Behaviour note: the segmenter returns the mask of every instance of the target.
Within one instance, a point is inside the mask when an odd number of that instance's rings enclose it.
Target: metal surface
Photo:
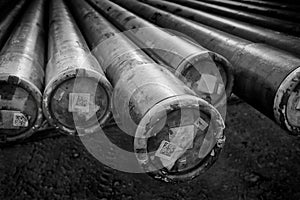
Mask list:
[[[261,43],[265,43],[280,49],[286,50],[299,56],[300,54],[300,38],[288,35],[268,29],[247,23],[241,22],[227,18],[222,17],[193,9],[169,2],[156,0],[140,0],[140,1],[167,11],[187,18],[198,22],[215,28],[243,38],[254,42]]]
[[[41,100],[42,96],[41,91],[43,89],[44,77],[44,34],[43,25],[44,1],[38,0],[34,0],[28,7],[22,19],[11,35],[9,39],[6,43],[1,52],[0,59],[0,105],[0,136],[2,141],[14,141],[19,139],[23,139],[30,136],[42,123],[42,117]]]
[[[299,36],[300,32],[300,25],[297,23],[295,23],[288,21],[265,16],[263,15],[255,14],[243,11],[239,11],[221,6],[210,4],[209,3],[192,0],[167,0],[167,1],[176,3],[187,6],[191,8],[201,10],[207,12],[221,15],[226,17],[231,18],[264,27],[283,32],[297,36]]]
[[[241,10],[253,13],[254,14],[261,14],[263,15],[281,19],[284,19],[289,21],[300,22],[300,20],[299,13],[297,12],[286,10],[287,9],[283,10],[274,8],[270,8],[262,6],[257,6],[245,3],[240,2],[236,2],[229,0],[200,0],[202,1],[210,3],[215,5],[219,5],[230,8]]]
[[[128,37],[138,45],[141,49],[151,51],[150,55],[157,57],[172,68],[169,70],[174,73],[192,89],[196,92],[198,96],[206,100],[219,109],[220,111],[223,110],[225,116],[226,109],[224,108],[226,104],[226,100],[231,94],[233,83],[232,67],[228,61],[221,56],[206,49],[186,39],[161,29],[154,25],[111,2],[107,1],[94,1],[101,12],[106,14],[107,18],[125,32]]]
[[[253,5],[261,6],[265,6],[270,8],[285,9],[289,10],[298,11],[300,10],[300,7],[296,5],[290,5],[283,3],[271,2],[267,1],[255,0],[233,0],[237,2],[242,2]]]
[[[0,20],[0,51],[7,40],[13,28],[17,22],[17,20],[20,16],[22,11],[23,8],[24,10],[26,0],[20,0],[15,6],[8,14],[3,20]]]
[[[254,43],[215,29],[201,24],[197,24],[145,4],[135,1],[127,0],[126,4],[120,0],[114,0],[114,1],[130,10],[136,11],[141,16],[160,26],[176,30],[181,31],[194,39],[202,45],[210,50],[214,51],[224,56],[233,64],[235,71],[235,83],[233,92],[243,99],[258,110],[274,120],[284,128],[288,130],[295,135],[299,135],[300,121],[298,121],[299,110],[297,106],[299,89],[298,85],[299,81],[299,73],[300,59],[284,51],[276,49],[264,44]],[[292,118],[297,120],[290,120]]]
[[[93,52],[105,70],[114,87],[113,103],[114,117],[119,127],[128,134],[134,137],[134,148],[139,163],[142,167],[144,172],[147,172],[155,178],[166,182],[188,180],[193,178],[202,173],[213,164],[217,157],[224,141],[223,131],[224,127],[224,123],[221,116],[218,111],[205,101],[200,98],[181,81],[168,70],[157,64],[124,35],[91,7],[87,10],[88,5],[80,0],[76,1],[73,0],[69,2],[90,45],[94,48]],[[168,159],[163,158],[163,152],[169,149],[172,154]],[[133,142],[128,142],[129,147]]]
[[[96,59],[91,54],[89,49],[74,20],[62,0],[52,0],[50,6],[49,32],[48,51],[48,63],[46,71],[46,87],[43,98],[43,110],[45,115],[50,123],[57,128],[66,133],[73,134],[80,129],[80,134],[85,134],[91,132],[99,126],[104,124],[109,117],[111,112],[111,98],[112,88],[104,73]]]

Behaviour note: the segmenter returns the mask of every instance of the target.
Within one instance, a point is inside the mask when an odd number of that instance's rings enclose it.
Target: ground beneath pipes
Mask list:
[[[97,199],[121,199],[154,200],[173,199],[191,200],[210,199],[215,200],[244,199],[268,199],[272,200],[283,199],[296,200],[300,199],[300,139],[290,136],[271,121],[246,104],[237,100],[232,102],[228,107],[228,115],[226,121],[227,127],[226,131],[227,139],[224,149],[215,165],[204,175],[190,182],[176,185],[158,182],[145,175],[129,174],[119,172],[104,166],[91,156],[82,145],[80,140],[72,137],[62,136],[0,148],[0,199]]]

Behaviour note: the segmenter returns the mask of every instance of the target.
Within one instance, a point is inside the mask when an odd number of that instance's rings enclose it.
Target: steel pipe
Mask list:
[[[44,81],[44,45],[44,26],[43,22],[44,14],[44,1],[40,0],[32,1],[22,19],[16,27],[0,53],[0,132],[1,141],[8,142],[23,139],[29,136],[40,127],[43,118],[41,105],[42,97],[41,90],[42,92]]]
[[[79,133],[84,134],[92,132],[107,121],[111,114],[111,100],[112,88],[97,60],[92,55],[82,35],[68,9],[62,0],[52,0],[50,6],[49,30],[48,53],[48,63],[46,71],[46,86],[43,97],[43,110],[48,122],[63,132],[71,134]]]
[[[243,2],[248,4],[260,6],[264,6],[272,8],[283,9],[288,10],[299,11],[300,9],[300,7],[297,5],[290,5],[280,2],[282,3],[272,2],[257,0],[235,0],[233,1],[239,2]]]
[[[167,1],[176,3],[180,4],[191,8],[201,10],[207,12],[212,13],[242,21],[268,28],[278,31],[297,36],[299,36],[300,32],[300,26],[298,23],[294,23],[289,21],[277,19],[270,17],[266,16],[243,11],[239,11],[221,6],[210,4],[209,3],[192,0],[169,0]]]
[[[225,7],[244,11],[253,13],[254,14],[259,14],[272,17],[279,19],[284,19],[289,21],[293,21],[299,23],[300,21],[299,13],[297,12],[285,10],[278,9],[274,8],[270,8],[262,6],[257,6],[245,3],[232,1],[230,0],[200,0],[202,1],[216,5],[224,6]]]
[[[284,51],[276,49],[264,44],[258,43],[254,43],[232,35],[198,23],[194,23],[182,18],[137,1],[129,0],[125,3],[121,0],[115,0],[113,1],[137,13],[141,16],[160,26],[180,31],[188,35],[205,47],[222,55],[228,59],[233,64],[235,71],[235,82],[233,92],[243,99],[255,108],[278,123],[292,134],[296,135],[300,135],[299,105],[298,107],[299,97],[300,59]]]
[[[268,29],[231,19],[222,17],[193,9],[173,3],[164,1],[156,0],[140,0],[140,1],[172,13],[176,13],[176,15],[182,16],[192,20],[215,28],[243,38],[257,43],[265,43],[272,46],[288,51],[296,55],[300,56],[300,38],[288,35]]]
[[[21,15],[23,8],[24,10],[26,0],[20,0],[16,5],[8,14],[0,23],[0,48],[1,50],[3,46],[7,40],[12,30],[17,22],[17,20]]]
[[[196,92],[198,96],[208,101],[220,111],[225,116],[226,109],[225,108],[227,98],[231,94],[233,82],[232,67],[230,63],[221,56],[202,47],[201,46],[161,29],[154,25],[111,2],[105,0],[103,1],[94,1],[101,12],[105,14],[111,22],[112,22],[122,30],[126,31],[126,35],[142,49],[151,51],[150,55],[154,55],[171,67],[170,71],[174,73],[192,89]]]
[[[143,170],[155,178],[166,182],[188,180],[193,178],[202,173],[213,164],[224,141],[223,130],[224,126],[222,118],[216,109],[199,97],[181,81],[167,69],[155,63],[150,57],[103,17],[86,3],[79,0],[73,0],[69,3],[89,43],[94,50],[94,54],[104,69],[114,88],[113,101],[114,116],[120,128],[133,137],[134,149],[137,159]]]

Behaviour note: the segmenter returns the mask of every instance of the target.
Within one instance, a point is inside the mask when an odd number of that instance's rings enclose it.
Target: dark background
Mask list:
[[[78,138],[69,136],[57,136],[41,140],[15,145],[0,148],[0,199],[127,199],[145,200],[152,199],[158,200],[167,199],[217,199],[248,199],[279,199],[300,200],[300,140],[292,136],[280,128],[273,122],[243,102],[235,99],[229,102],[225,133],[227,137],[226,143],[217,162],[203,175],[190,182],[179,184],[168,184],[154,180],[146,175],[138,174],[129,174],[116,171],[104,166],[89,154]],[[108,131],[117,131],[112,128]]]

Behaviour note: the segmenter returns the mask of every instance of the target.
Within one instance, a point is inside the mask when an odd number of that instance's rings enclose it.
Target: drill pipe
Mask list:
[[[140,1],[164,10],[174,14],[179,15],[198,22],[215,28],[243,38],[257,43],[265,43],[272,46],[288,51],[295,54],[300,55],[300,38],[288,35],[268,29],[231,19],[222,17],[193,9],[176,4],[164,1],[154,0],[140,0]]]
[[[274,120],[285,129],[289,130],[292,135],[299,135],[300,131],[300,120],[298,120],[300,106],[298,106],[299,97],[299,93],[300,59],[287,52],[276,49],[264,44],[251,42],[224,32],[215,29],[198,23],[194,23],[182,18],[137,1],[127,0],[126,4],[121,0],[115,0],[113,1],[137,13],[141,16],[160,26],[183,32],[194,39],[206,48],[216,52],[224,56],[233,64],[235,75],[235,82],[233,92],[262,113]]]
[[[299,36],[300,32],[300,26],[299,24],[287,21],[265,16],[263,15],[255,14],[243,11],[239,11],[221,6],[209,4],[210,3],[201,2],[193,0],[169,0],[167,1],[172,2],[187,6],[194,9],[201,10],[207,12],[221,15],[226,17],[231,18],[264,27],[290,34],[297,36]]]
[[[291,5],[280,3],[272,2],[257,0],[233,0],[237,2],[242,2],[247,3],[253,5],[269,7],[270,8],[283,9],[295,11],[299,11],[300,9],[300,7],[296,5]]]
[[[159,59],[164,61],[167,65],[171,67],[171,71],[195,91],[198,96],[206,100],[214,106],[221,112],[225,114],[226,97],[230,96],[232,89],[233,82],[232,67],[227,60],[221,56],[202,47],[163,30],[154,25],[111,2],[105,0],[103,1],[94,1],[102,13],[103,11],[109,20],[122,30],[126,32],[128,37],[134,41],[140,48],[149,50],[153,52],[149,55],[156,55]]]
[[[240,2],[236,2],[229,0],[200,0],[211,4],[223,6],[228,8],[240,10],[253,13],[254,14],[259,14],[268,16],[281,19],[281,18],[286,20],[289,21],[293,21],[299,23],[300,21],[299,13],[297,12],[290,11],[286,10],[282,10],[274,8],[270,8],[261,6],[257,6],[245,3]]]
[[[3,46],[7,40],[11,32],[17,21],[17,20],[21,14],[21,12],[24,7],[26,0],[21,0],[18,3],[8,14],[0,23],[0,48],[1,50]]]
[[[62,0],[52,0],[50,6],[49,30],[48,53],[48,64],[46,70],[46,88],[43,97],[43,111],[48,121],[54,126],[65,133],[74,134],[80,129],[77,133],[84,134],[92,132],[107,121],[111,115],[111,100],[112,88],[109,82],[106,78],[102,69],[96,59],[91,53],[84,39],[68,9]]]
[[[87,12],[76,12],[89,5],[81,1],[72,0],[68,2],[73,5],[72,8],[78,19],[89,43],[95,49],[94,54],[104,68],[108,77],[114,86],[113,103],[114,116],[119,127],[133,137],[134,141],[134,150],[137,160],[143,171],[148,173],[155,178],[166,182],[187,180],[193,178],[202,173],[214,163],[224,140],[223,130],[224,128],[222,117],[214,107],[199,97],[172,73],[168,70],[154,62],[151,58],[130,40],[96,11],[90,7]],[[178,153],[171,153],[168,157],[162,153],[168,147],[178,149]]]
[[[43,89],[44,79],[44,50],[45,46],[44,39],[43,19],[44,15],[44,1],[36,0],[31,2],[22,19],[13,31],[10,37],[3,48],[0,55],[0,120],[1,140],[9,142],[23,139],[30,136],[34,131],[40,127],[43,118],[41,105],[42,97],[41,90]]]

